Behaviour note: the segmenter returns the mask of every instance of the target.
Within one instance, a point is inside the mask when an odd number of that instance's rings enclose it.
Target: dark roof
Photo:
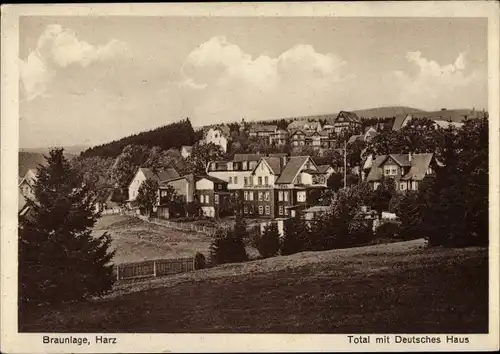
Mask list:
[[[310,174],[324,174],[318,170],[302,170],[302,172]]]
[[[212,176],[206,175],[202,175],[204,176],[199,176],[199,178],[197,178],[197,181],[202,179],[206,179],[215,183],[222,183],[227,184],[228,182],[218,178]]]
[[[349,138],[348,143],[349,144],[353,143],[358,140],[363,140],[364,136],[362,135],[354,135]]]
[[[256,161],[260,160],[261,156],[262,158],[263,156],[259,154],[235,154],[233,160],[234,162],[251,161]]]
[[[178,172],[174,169],[172,168],[168,168],[164,170],[159,171],[155,173],[149,168],[140,168],[140,169],[148,179],[152,179],[157,181],[160,182],[166,181],[179,177],[179,176]]]
[[[281,172],[281,161],[282,161],[280,157],[264,157],[263,160],[268,164],[271,169],[271,172],[276,175],[279,175]]]
[[[360,123],[360,119],[355,113],[351,112],[344,111],[340,111],[335,120],[335,123],[339,118],[343,118],[345,120],[343,121],[348,121],[358,123]]]
[[[366,179],[368,181],[377,181],[381,179],[382,175],[381,171],[379,171],[379,168],[386,160],[389,157],[393,158],[396,162],[400,163],[404,166],[411,166],[409,172],[400,179],[405,180],[422,180],[425,176],[427,170],[431,162],[433,157],[433,153],[424,153],[420,154],[412,154],[411,162],[408,154],[399,154],[383,155],[377,156],[373,162],[369,173]]]
[[[293,181],[303,165],[309,158],[309,156],[294,156],[290,157],[282,172],[280,176],[275,183],[279,184],[281,183],[284,184],[293,183]]]
[[[318,166],[318,171],[322,173],[326,173],[328,169],[332,167],[331,165],[318,165],[317,168]]]
[[[162,181],[160,184],[160,188],[164,188],[167,187],[170,182],[173,182],[178,180],[185,179],[190,183],[194,183],[194,181],[200,178],[200,176],[196,176],[193,174],[189,174],[187,175],[179,176],[179,177],[171,179],[166,181]]]

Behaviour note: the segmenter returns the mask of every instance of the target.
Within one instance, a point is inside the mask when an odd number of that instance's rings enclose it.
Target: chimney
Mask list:
[[[286,165],[288,156],[286,155],[285,155],[281,157],[281,166],[282,168]]]

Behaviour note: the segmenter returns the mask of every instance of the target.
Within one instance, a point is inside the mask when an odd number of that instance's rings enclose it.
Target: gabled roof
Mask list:
[[[272,173],[276,175],[280,175],[281,173],[281,161],[282,161],[280,157],[263,157],[262,160],[264,160],[267,164],[271,170]]]
[[[339,118],[343,118],[344,121],[359,123],[360,123],[360,119],[355,113],[351,112],[344,111],[340,111],[335,120],[336,123],[339,119]]]
[[[348,141],[348,144],[351,144],[358,140],[363,140],[364,136],[362,135],[354,135],[350,137]]]
[[[262,158],[263,156],[259,154],[235,154],[233,158],[234,163],[235,162],[250,161],[256,161],[260,160],[261,156]]]
[[[152,169],[148,168],[139,168],[140,171],[145,175],[147,179],[150,179],[155,180],[159,182],[167,181],[171,179],[179,177],[179,176],[178,172],[174,169],[172,168],[168,168],[164,170],[159,171],[155,174]]]
[[[317,168],[318,166],[318,171],[322,173],[325,173],[329,170],[327,169],[334,168],[330,165],[318,165]]]
[[[422,180],[425,176],[433,157],[433,153],[424,153],[422,154],[413,154],[412,158],[410,171],[400,179],[404,180]]]
[[[289,158],[289,160],[285,166],[280,176],[275,183],[279,184],[287,184],[292,183],[302,167],[306,161],[311,158],[308,156],[294,156]]]
[[[409,154],[399,154],[383,155],[377,156],[373,162],[372,162],[370,171],[366,179],[368,181],[376,181],[380,180],[383,174],[379,169],[382,164],[390,157],[394,159],[395,161],[404,162],[403,166],[410,167],[409,172],[404,175],[401,179],[404,180],[422,180],[425,176],[427,170],[431,162],[433,157],[433,153],[423,153],[419,154],[412,154],[411,161],[409,159]]]

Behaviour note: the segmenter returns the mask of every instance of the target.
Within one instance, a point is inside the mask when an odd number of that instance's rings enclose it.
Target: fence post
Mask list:
[[[119,270],[119,265],[116,266],[117,280],[120,280],[119,275],[120,277]]]
[[[156,260],[153,260],[153,276],[156,277],[156,272],[157,274],[156,269]]]

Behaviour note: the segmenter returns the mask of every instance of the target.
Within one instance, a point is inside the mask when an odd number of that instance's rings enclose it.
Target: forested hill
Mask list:
[[[88,149],[82,152],[81,156],[86,157],[98,156],[103,157],[115,157],[119,155],[124,147],[128,145],[142,145],[150,147],[157,146],[164,150],[172,148],[178,149],[184,145],[193,145],[198,139],[188,118],[179,122],[174,123],[155,129],[126,137],[119,140],[97,146]]]

